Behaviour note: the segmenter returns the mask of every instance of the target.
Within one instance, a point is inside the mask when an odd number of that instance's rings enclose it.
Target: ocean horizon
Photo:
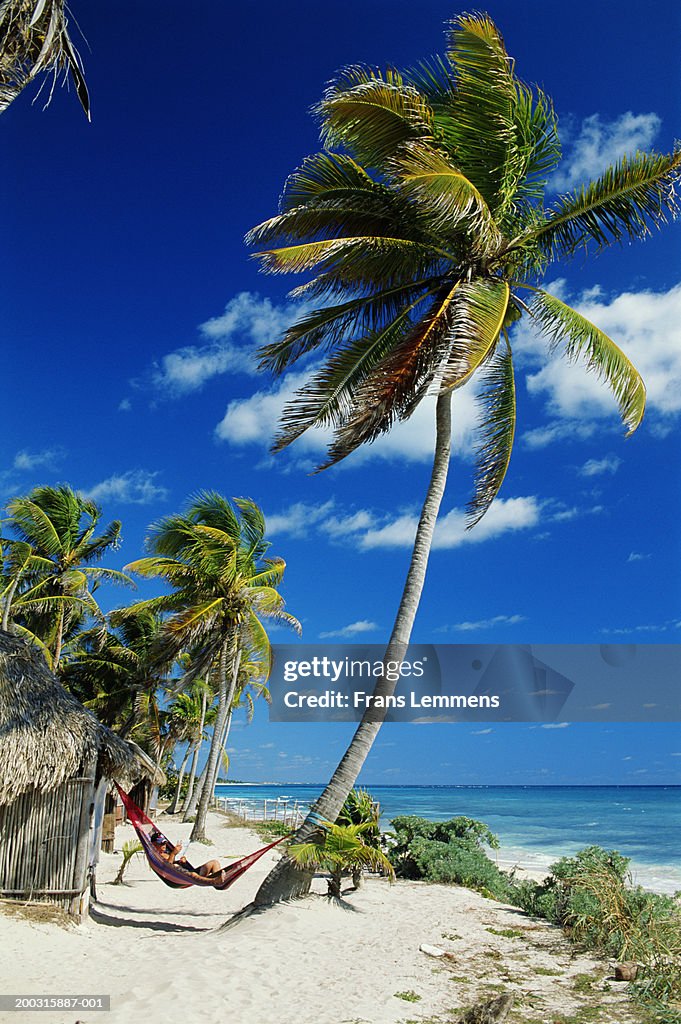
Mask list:
[[[502,848],[489,854],[505,867],[514,865],[544,873],[559,857],[573,855],[585,846],[595,845],[614,850],[629,858],[633,883],[661,892],[672,893],[681,889],[678,828],[681,815],[681,786],[667,785],[602,786],[594,785],[521,785],[370,785],[366,787],[381,805],[381,828],[388,832],[391,820],[399,815],[415,815],[434,821],[462,815],[484,821],[498,837]],[[257,805],[264,800],[284,799],[306,808],[319,796],[325,784],[299,783],[240,783],[217,783],[216,795]]]

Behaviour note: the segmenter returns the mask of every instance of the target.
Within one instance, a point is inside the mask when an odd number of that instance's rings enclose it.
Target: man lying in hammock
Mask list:
[[[179,844],[171,848],[161,833],[153,832],[150,837],[156,851],[162,859],[182,870],[191,876],[206,877],[220,873],[222,869],[218,861],[213,859],[197,867],[190,864],[183,856],[176,860],[183,847]]]

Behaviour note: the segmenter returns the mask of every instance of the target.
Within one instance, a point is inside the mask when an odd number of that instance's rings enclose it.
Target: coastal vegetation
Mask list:
[[[226,763],[225,748],[234,711],[242,707],[250,717],[257,697],[268,698],[267,681],[272,663],[267,623],[278,623],[300,630],[298,621],[286,611],[279,589],[286,566],[282,559],[270,557],[263,515],[256,502],[244,499],[229,500],[213,492],[196,495],[185,512],[168,517],[151,526],[148,547],[154,553],[130,563],[125,572],[99,564],[120,546],[122,525],[118,520],[101,527],[102,509],[65,483],[56,487],[40,486],[7,502],[1,546],[0,607],[3,629],[15,633],[40,650],[49,667],[72,694],[120,736],[134,739],[151,757],[158,769],[170,764],[178,744],[186,744],[171,807],[176,811],[184,795],[183,810],[196,816],[193,839],[202,838],[206,812],[220,766]],[[166,592],[105,613],[99,601],[100,586],[109,583],[134,586],[132,575],[163,582]],[[200,784],[196,782],[199,753],[204,742],[210,747]],[[191,758],[186,789],[182,780]]]
[[[350,873],[358,879],[360,872],[366,869],[380,872],[393,880],[394,870],[390,861],[382,851],[364,841],[364,834],[372,829],[372,822],[344,825],[327,823],[323,826],[321,838],[302,843],[289,844],[288,854],[301,869],[308,872],[322,871],[328,873],[328,896],[340,899],[342,894],[342,878]]]
[[[628,436],[638,428],[645,410],[645,387],[637,370],[612,338],[541,285],[546,273],[558,261],[643,237],[677,213],[676,191],[681,154],[638,153],[612,164],[598,179],[546,203],[547,184],[561,157],[557,120],[549,97],[520,80],[497,27],[485,14],[460,15],[448,25],[446,53],[407,72],[354,65],[338,73],[316,107],[323,150],[307,158],[287,179],[276,215],[253,228],[247,237],[264,272],[309,275],[293,294],[318,305],[261,350],[261,367],[279,376],[312,352],[323,358],[285,409],[274,449],[279,451],[316,426],[333,433],[323,469],[334,465],[410,417],[427,395],[436,396],[434,465],[385,659],[397,660],[406,653],[423,589],[434,530],[447,479],[451,442],[451,400],[454,391],[475,378],[481,411],[475,483],[468,508],[468,527],[474,527],[490,508],[507,474],[517,425],[512,328],[524,315],[555,351],[579,363],[610,388]],[[335,820],[364,763],[383,720],[380,709],[369,707],[337,768],[297,835],[302,842],[315,830],[315,816]],[[278,864],[255,898],[259,906],[306,891],[306,879],[289,857]],[[394,687],[382,678],[377,693],[389,696]]]
[[[632,994],[654,1024],[678,1024],[681,1016],[681,893],[673,897],[652,893],[631,883],[628,859],[617,852],[590,845],[571,857],[563,857],[551,866],[545,881],[518,880],[513,873],[501,871],[485,851],[498,849],[498,840],[485,824],[463,816],[438,823],[411,815],[392,819],[392,831],[384,837],[385,849],[398,877],[434,883],[463,885],[491,898],[508,903],[562,928],[579,949],[596,951],[616,961],[634,964]],[[522,937],[518,931],[490,932]]]

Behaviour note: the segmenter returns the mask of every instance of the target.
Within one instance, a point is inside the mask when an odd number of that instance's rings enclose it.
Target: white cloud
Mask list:
[[[278,534],[282,534],[292,537],[304,537],[309,533],[310,529],[327,518],[334,506],[334,501],[330,500],[319,506],[303,503],[296,503],[283,512],[266,516],[267,534],[271,536]]]
[[[599,297],[587,299],[583,296],[573,303],[577,310],[601,329],[626,353],[642,375],[647,391],[647,416],[655,426],[663,428],[681,413],[681,283],[664,292],[625,292],[610,299]],[[593,373],[587,373],[583,365],[573,364],[558,355],[558,350],[538,371],[527,376],[527,386],[530,394],[545,401],[547,411],[555,420],[539,430],[528,433],[524,439],[531,447],[540,447],[556,439],[574,435],[575,429],[582,436],[592,433],[608,418],[614,429],[619,422],[617,407],[610,391]],[[524,327],[518,335],[521,351],[527,359],[534,358],[543,344]]]
[[[55,463],[59,461],[64,457],[65,453],[61,447],[56,447],[36,452],[30,452],[26,450],[19,451],[15,456],[13,464],[14,469],[20,471],[31,471],[35,469],[42,468],[48,469],[53,467]]]
[[[138,504],[143,505],[163,500],[167,497],[169,492],[166,488],[155,483],[158,472],[150,472],[143,470],[131,470],[121,474],[113,475],[90,488],[81,492],[86,497],[98,502],[105,502],[110,501],[125,504]]]
[[[152,385],[164,397],[179,397],[201,389],[211,378],[228,373],[241,373],[253,375],[257,373],[257,350],[260,346],[279,339],[287,328],[308,308],[308,304],[289,302],[279,305],[254,293],[240,292],[227,303],[224,313],[198,325],[201,343],[183,346],[164,355],[154,367],[151,377]]]
[[[522,438],[527,447],[534,449],[541,449],[557,441],[563,443],[567,440],[586,440],[596,432],[597,428],[596,423],[585,423],[560,421],[541,427],[532,429],[524,433]]]
[[[632,551],[627,558],[627,562],[631,563],[648,559],[650,555],[645,554]]]
[[[496,500],[482,520],[471,530],[466,529],[467,518],[464,510],[455,508],[438,520],[433,539],[433,550],[454,548],[465,544],[478,543],[491,539],[508,532],[531,527],[537,524],[540,514],[539,502],[534,496]],[[404,513],[392,521],[368,530],[360,539],[360,545],[363,549],[412,546],[419,520],[416,514]]]
[[[320,638],[348,638],[367,633],[374,632],[380,628],[376,623],[368,620],[360,620],[335,630],[319,633]]]
[[[551,179],[548,185],[556,191],[570,189],[601,175],[608,166],[618,161],[624,155],[634,154],[638,149],[646,149],[650,147],[661,126],[661,120],[656,113],[637,114],[629,111],[610,121],[602,121],[598,112],[583,120],[576,137],[570,138],[569,123],[567,135],[563,133],[566,155],[558,170]]]
[[[331,500],[320,505],[297,503],[281,513],[266,516],[269,533],[284,533],[294,537],[305,537],[314,529],[339,542],[348,542],[360,550],[412,547],[418,522],[418,513],[406,510],[393,519],[368,509],[363,509],[345,512]],[[439,520],[434,533],[433,549],[451,549],[464,544],[479,543],[513,531],[531,528],[539,522],[541,511],[540,501],[534,496],[496,500],[484,518],[471,530],[466,530],[466,515],[462,509],[453,509]]]
[[[470,632],[487,629],[502,625],[505,626],[512,626],[527,621],[525,616],[518,614],[512,615],[498,615],[487,619],[475,621],[466,621],[453,624],[442,629],[445,631]]]
[[[607,473],[614,475],[622,463],[621,459],[611,454],[600,459],[590,459],[583,465],[579,471],[582,476],[589,477],[600,475]]]

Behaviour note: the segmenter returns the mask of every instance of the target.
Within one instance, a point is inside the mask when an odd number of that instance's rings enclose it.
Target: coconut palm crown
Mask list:
[[[36,487],[27,495],[14,498],[7,503],[8,516],[5,520],[15,538],[5,542],[9,563],[8,584],[4,590],[4,621],[13,620],[11,627],[42,649],[53,672],[59,668],[66,643],[77,638],[84,621],[89,616],[102,624],[104,617],[93,594],[102,581],[132,586],[132,581],[123,572],[93,564],[120,544],[121,522],[114,520],[97,532],[102,512],[95,502],[84,497],[66,484]]]
[[[457,389],[479,373],[481,412],[475,488],[469,507],[469,526],[480,520],[499,490],[509,463],[515,427],[515,384],[509,326],[527,313],[555,347],[572,360],[579,359],[610,387],[629,435],[641,424],[646,390],[636,369],[614,341],[576,311],[538,286],[550,264],[583,248],[602,249],[614,242],[642,237],[678,210],[675,192],[681,154],[640,153],[622,159],[595,181],[544,206],[546,179],[561,158],[556,119],[550,99],[518,78],[498,30],[486,14],[462,15],[449,24],[447,53],[405,74],[351,65],[330,84],[317,108],[325,150],[307,158],[286,182],[278,214],[250,231],[247,242],[266,247],[255,254],[265,272],[315,272],[294,294],[322,300],[319,308],[302,316],[281,338],[262,349],[262,366],[280,374],[304,354],[317,350],[329,355],[285,410],[275,449],[285,447],[313,425],[334,429],[325,469],[410,416],[427,393]]]

